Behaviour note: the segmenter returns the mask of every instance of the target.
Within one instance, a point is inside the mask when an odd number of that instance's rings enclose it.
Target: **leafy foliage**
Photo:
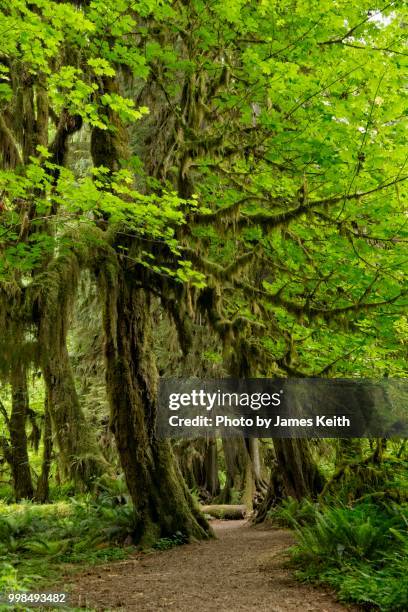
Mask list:
[[[407,531],[408,521],[407,506],[360,504],[351,508],[342,507],[330,508],[316,513],[314,521],[311,525],[296,526],[298,544],[293,553],[295,561],[304,568],[298,572],[298,576],[304,580],[324,582],[336,588],[341,599],[378,606],[382,610],[404,610],[408,603],[408,592],[406,582],[408,542]]]
[[[306,525],[314,522],[318,509],[317,505],[306,499],[299,502],[299,501],[290,497],[287,499],[283,500],[281,506],[274,506],[268,513],[267,518],[272,522],[283,526],[292,527],[290,528]]]
[[[186,543],[186,539],[184,535],[180,532],[171,537],[167,538],[161,538],[153,544],[152,548],[155,550],[167,550],[173,548],[174,546],[178,546]]]
[[[114,505],[114,497],[110,498],[106,496],[96,502],[89,497],[39,506],[27,503],[16,506],[0,506],[0,557],[4,563],[1,578],[4,582],[4,588],[13,589],[18,582],[21,586],[33,584],[33,580],[54,578],[61,569],[63,563],[95,563],[109,560],[125,558],[133,548],[128,546],[123,547],[123,542],[132,535],[134,518],[131,505]]]
[[[95,365],[101,362],[101,299],[93,301],[99,316],[87,317],[76,300],[80,278],[89,273],[95,291],[115,296],[119,278],[148,294],[157,326],[156,347],[160,365],[178,372],[208,370],[239,376],[406,376],[407,225],[406,220],[406,90],[402,87],[406,66],[406,8],[402,0],[387,4],[365,0],[353,4],[344,0],[281,1],[225,0],[184,2],[116,0],[81,2],[3,0],[0,12],[0,296],[1,380],[8,384],[15,364],[23,361],[27,371],[48,370],[44,363],[66,361],[65,373],[49,377],[47,393],[58,383],[76,399],[75,382],[69,374],[72,361],[77,379],[81,378],[80,331],[73,310],[89,324],[88,348],[96,347]],[[379,466],[346,466],[324,493],[341,506],[327,509],[289,500],[273,513],[275,519],[299,527],[299,562],[309,563],[308,576],[315,579],[318,571],[346,597],[394,609],[407,602],[398,577],[406,566],[405,512],[390,503],[404,501],[404,458],[398,457]],[[133,514],[122,481],[114,492],[100,479],[98,502],[90,498],[39,508],[25,504],[0,518],[5,584],[25,584],[15,569],[21,559],[82,560],[90,549],[95,557],[122,555],[104,545],[122,541],[133,532]],[[96,465],[94,447],[69,458],[72,476],[80,480]],[[90,389],[81,389],[80,399],[90,404],[96,388],[100,407],[107,399],[94,368]],[[81,135],[83,164],[72,163],[74,137]],[[62,336],[58,354],[51,355],[48,340],[58,335]],[[105,311],[105,331],[116,327],[116,315]],[[159,549],[180,543],[177,535],[158,541]],[[386,552],[387,565],[379,557],[380,543]],[[186,367],[183,353],[196,352]],[[5,455],[10,440],[3,436]]]

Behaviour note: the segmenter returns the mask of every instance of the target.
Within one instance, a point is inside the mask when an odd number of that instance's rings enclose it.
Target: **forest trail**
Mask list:
[[[95,610],[131,610],[142,612],[169,610],[176,612],[233,612],[237,611],[260,612],[337,612],[355,609],[338,604],[329,593],[295,582],[289,570],[284,568],[284,552],[294,541],[289,531],[252,527],[245,521],[215,521],[211,522],[218,539],[201,543],[194,543],[164,551],[135,556],[127,560],[93,568],[89,571],[75,576],[68,588],[70,595],[70,605]]]

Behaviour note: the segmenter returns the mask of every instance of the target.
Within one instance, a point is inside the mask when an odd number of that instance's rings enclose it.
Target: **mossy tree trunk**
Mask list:
[[[169,537],[179,532],[187,538],[206,538],[211,533],[208,524],[194,503],[175,460],[169,441],[156,439],[155,434],[156,405],[158,378],[152,345],[150,297],[144,290],[134,287],[134,271],[127,272],[122,270],[117,277],[111,278],[111,282],[105,277],[105,305],[104,319],[107,383],[107,388],[111,411],[111,424],[128,487],[134,506],[136,518],[135,541],[147,544],[161,537]]]
[[[12,398],[12,407],[9,421],[10,443],[10,464],[13,481],[15,497],[17,501],[25,498],[30,500],[33,496],[33,488],[27,446],[27,437],[25,428],[28,408],[28,396],[26,372],[24,366],[20,363],[13,365],[11,376]]]
[[[324,480],[312,456],[308,439],[301,439],[292,438],[288,439],[274,439],[274,445],[276,456],[278,469],[282,478],[284,490],[287,496],[293,497],[299,500],[305,497],[314,497],[320,493],[324,484]]]
[[[81,409],[69,360],[68,350],[65,343],[56,347],[53,340],[51,352],[44,356],[42,369],[49,399],[49,404],[53,429],[60,455],[60,462],[64,477],[88,486],[93,478],[102,473],[102,462],[90,428]]]
[[[223,437],[222,442],[225,462],[226,474],[226,481],[223,489],[219,497],[220,504],[227,504],[233,501],[234,492],[240,495],[244,489],[247,460],[247,452],[245,448],[244,439],[241,437]]]
[[[218,456],[217,441],[214,435],[208,435],[205,441],[204,468],[204,473],[205,477],[204,486],[205,490],[209,493],[210,497],[212,498],[219,494],[220,490],[220,486],[218,474]]]
[[[127,269],[126,258],[118,258],[118,266],[109,261],[99,275],[104,292],[104,325],[107,391],[111,414],[111,425],[128,488],[133,502],[136,518],[135,541],[148,544],[160,537],[169,537],[180,531],[187,538],[207,538],[210,534],[209,525],[195,504],[183,478],[168,440],[158,440],[155,435],[155,425],[158,378],[153,350],[152,317],[149,293],[143,289],[134,287],[138,268]],[[110,110],[107,115],[114,129],[108,131],[94,128],[91,135],[91,155],[95,166],[103,165],[113,172],[121,167],[121,160],[129,159],[131,153],[127,131],[117,113]],[[101,92],[117,93],[119,87],[117,80],[105,78],[101,82]],[[130,248],[137,247],[130,239]]]
[[[95,434],[85,416],[79,401],[67,346],[67,337],[73,300],[75,296],[79,267],[78,261],[74,255],[67,255],[49,265],[48,271],[42,276],[37,277],[33,290],[34,307],[38,314],[38,337],[41,359],[41,367],[45,383],[54,438],[59,451],[60,466],[64,478],[72,479],[84,488],[90,488],[93,480],[104,472],[108,466],[97,444]]]
[[[208,503],[220,493],[220,486],[218,474],[218,455],[217,442],[214,436],[210,435],[206,437],[199,438],[195,440],[179,440],[173,448],[179,466],[184,479],[190,490],[196,490],[200,498]]]
[[[264,469],[259,440],[258,438],[250,437],[245,440],[248,453],[248,468],[250,468],[250,473],[247,474],[248,490],[250,492],[249,483],[251,483],[252,490],[251,505],[248,505],[248,510],[258,508],[265,498],[268,488],[268,483],[264,476]]]
[[[258,508],[255,521],[260,522],[266,518],[267,513],[271,507],[285,498],[292,497],[298,500],[305,498],[316,498],[323,488],[324,484],[324,479],[311,453],[309,441],[305,439],[288,438],[290,439],[273,439],[276,458],[276,464],[272,469],[270,482],[265,498]]]
[[[179,439],[173,447],[173,450],[184,479],[189,489],[191,490],[200,488],[202,480],[203,464],[203,458],[200,445],[201,440]]]
[[[43,445],[43,452],[41,473],[38,480],[35,495],[35,500],[41,503],[45,503],[49,497],[49,476],[51,468],[52,458],[52,436],[51,419],[49,407],[49,399],[47,393],[44,405],[44,422]]]
[[[261,495],[265,493],[267,486],[267,482],[264,477],[263,461],[262,458],[259,439],[254,437],[248,438],[248,449],[252,464],[252,467],[255,484],[256,491]]]
[[[272,470],[270,481],[264,499],[257,509],[255,521],[264,520],[270,507],[285,497],[292,497],[299,500],[305,497],[316,497],[324,487],[324,480],[312,455],[308,439],[285,438],[279,439],[277,438],[273,440],[276,459],[276,464]],[[242,378],[249,378],[257,373],[257,363],[252,354],[248,359],[248,343],[244,338],[235,343],[236,349],[230,360],[230,370],[232,375]],[[247,443],[248,456],[253,455],[250,447]],[[253,461],[257,461],[255,455]]]

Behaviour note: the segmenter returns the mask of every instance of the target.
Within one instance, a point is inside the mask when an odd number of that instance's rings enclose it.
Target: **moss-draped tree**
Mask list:
[[[372,362],[380,373],[386,366],[382,355],[396,346],[406,291],[403,197],[406,193],[401,92],[397,87],[403,69],[402,1],[389,6],[324,2],[156,2],[16,3],[5,0],[1,8],[6,33],[1,45],[0,134],[3,196],[1,249],[4,285],[12,279],[23,292],[23,335],[35,329],[37,355],[46,381],[50,414],[60,451],[70,465],[85,465],[80,474],[98,473],[93,436],[83,435],[86,425],[74,384],[66,341],[79,270],[89,269],[98,280],[103,304],[107,383],[112,426],[139,522],[138,539],[179,531],[202,538],[207,532],[206,524],[195,509],[168,446],[154,437],[157,373],[150,338],[154,304],[173,320],[184,353],[191,348],[191,328],[199,319],[219,341],[225,370],[237,377],[327,375],[335,368],[346,375],[352,369],[366,372]],[[276,441],[276,454],[286,494],[318,493],[322,485],[306,441]],[[93,167],[87,175],[78,178],[66,167],[70,135],[81,129],[88,130]]]

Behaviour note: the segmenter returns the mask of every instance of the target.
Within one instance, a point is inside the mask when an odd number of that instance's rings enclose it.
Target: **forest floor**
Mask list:
[[[238,611],[259,612],[337,612],[358,609],[340,605],[329,593],[295,581],[291,572],[285,565],[287,558],[287,547],[294,543],[290,531],[252,527],[245,521],[222,521],[216,520],[211,523],[218,539],[180,546],[166,551],[136,554],[128,559],[96,567],[69,578],[66,585],[71,607],[93,610],[133,610],[141,612],[172,610],[176,612],[234,612]]]

